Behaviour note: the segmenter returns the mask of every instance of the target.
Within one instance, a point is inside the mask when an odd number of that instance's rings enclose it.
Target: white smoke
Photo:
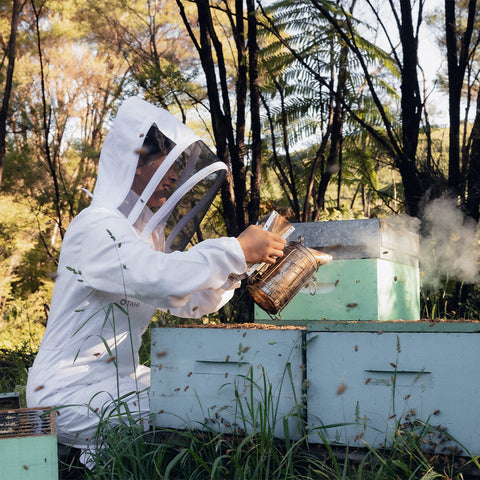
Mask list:
[[[456,203],[452,198],[441,197],[428,204],[425,209],[420,236],[420,261],[421,281],[424,286],[439,287],[444,279],[453,279],[466,283],[480,283],[480,243],[476,223],[472,220],[467,219],[463,213],[456,207]]]
[[[383,219],[384,220],[398,228],[398,229],[414,233],[419,233],[420,225],[420,219],[416,217],[412,217],[405,214],[396,214],[394,215],[388,216]]]

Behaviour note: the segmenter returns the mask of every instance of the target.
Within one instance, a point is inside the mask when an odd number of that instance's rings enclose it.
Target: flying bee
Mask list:
[[[347,388],[346,385],[342,383],[338,388],[337,391],[337,395],[340,395],[344,393]]]
[[[145,155],[149,153],[149,149],[145,147],[142,147],[138,149],[133,152],[139,155]]]

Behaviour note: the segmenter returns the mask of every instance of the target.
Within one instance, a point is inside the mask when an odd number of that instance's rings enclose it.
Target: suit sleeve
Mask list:
[[[136,234],[132,227],[121,218],[113,215],[91,217],[88,227],[77,233],[82,236],[81,247],[81,276],[92,288],[110,293],[127,295],[141,300],[163,310],[170,310],[177,316],[198,317],[217,310],[227,302],[233,294],[233,289],[239,286],[238,282],[230,281],[228,276],[233,273],[239,275],[245,272],[246,264],[243,252],[237,239],[232,237],[225,237],[203,241],[187,251],[166,253],[156,251]]]

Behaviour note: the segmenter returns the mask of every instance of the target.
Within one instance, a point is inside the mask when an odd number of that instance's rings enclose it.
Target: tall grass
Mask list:
[[[127,406],[128,396],[115,400],[104,412],[99,412],[99,427],[96,437],[97,447],[90,470],[70,460],[61,464],[60,479],[87,480],[99,479],[140,480],[194,480],[198,479],[227,480],[258,480],[262,479],[309,480],[325,479],[332,480],[467,480],[467,472],[480,472],[478,460],[440,426],[431,424],[431,418],[422,420],[412,411],[398,417],[382,446],[376,447],[364,442],[362,449],[337,445],[329,439],[328,431],[340,425],[329,425],[309,429],[304,417],[303,396],[297,398],[296,406],[285,416],[278,415],[278,404],[281,389],[274,392],[266,372],[254,380],[251,369],[242,380],[249,388],[243,393],[233,382],[234,400],[230,408],[238,414],[239,424],[220,432],[211,419],[207,419],[196,428],[181,430],[159,428],[154,426],[145,432],[145,424]],[[26,382],[27,370],[33,355],[28,346],[12,352],[4,352],[0,364],[1,391],[21,391]],[[284,372],[284,388],[292,381],[291,372],[287,363]],[[369,427],[362,424],[364,418],[357,417],[358,426]],[[278,425],[284,438],[278,438]]]
[[[236,382],[232,383],[235,398],[229,407],[238,418],[237,424],[219,431],[218,426],[208,417],[195,428],[178,430],[155,427],[152,417],[140,420],[136,414],[128,409],[129,395],[114,400],[102,412],[91,412],[99,416],[99,426],[90,470],[64,457],[60,466],[60,479],[85,480],[134,480],[194,480],[198,479],[225,480],[258,480],[262,479],[309,480],[325,479],[332,480],[464,480],[471,478],[465,473],[473,471],[480,474],[480,464],[474,456],[439,425],[432,425],[431,418],[423,419],[417,418],[413,409],[398,418],[380,446],[373,446],[364,441],[362,449],[337,444],[330,440],[329,430],[342,425],[324,425],[311,429],[305,420],[304,391],[295,401],[295,407],[285,415],[279,415],[279,399],[285,389],[293,382],[292,373],[287,362],[280,388],[274,389],[265,371],[256,379],[251,369],[244,377],[239,376],[239,383],[248,385],[246,391],[241,390]],[[28,344],[13,351],[0,351],[0,388],[2,392],[23,391],[34,354]],[[370,428],[363,417],[357,415],[355,420],[361,428]],[[395,397],[395,373],[392,385],[392,402]],[[153,424],[146,432],[145,427],[150,420]]]
[[[420,290],[421,318],[433,320],[441,319],[446,320],[480,320],[480,284],[464,284],[448,277],[442,279],[437,286],[422,285]]]
[[[411,412],[399,417],[381,448],[364,443],[364,448],[341,447],[328,440],[328,430],[339,425],[326,426],[309,429],[301,414],[304,407],[299,398],[297,407],[284,417],[276,417],[279,391],[275,396],[265,373],[255,382],[249,371],[248,377],[249,391],[241,396],[238,390],[231,408],[240,412],[241,425],[226,432],[217,432],[209,419],[195,428],[184,430],[165,429],[152,426],[146,433],[145,426],[126,406],[127,397],[112,401],[112,407],[100,414],[97,438],[98,451],[95,455],[91,470],[75,464],[61,465],[61,479],[88,480],[98,479],[139,480],[168,479],[175,480],[216,479],[220,480],[235,479],[254,480],[259,479],[314,480],[318,479],[339,480],[467,480],[469,471],[480,472],[478,460],[439,426],[418,418]],[[0,365],[1,391],[13,391],[25,385],[27,368],[31,362],[31,352],[20,349],[3,355]],[[275,427],[278,423],[283,427],[284,439],[275,438]],[[284,378],[289,381],[291,373],[286,365]],[[261,391],[261,401],[254,400],[255,394]],[[295,436],[290,427],[293,418],[295,426]]]
[[[109,413],[101,417],[97,438],[99,450],[94,460],[93,469],[83,471],[84,479],[103,479],[236,480],[315,480],[319,479],[338,480],[463,480],[466,468],[471,467],[480,470],[479,462],[440,427],[417,418],[411,411],[397,419],[383,446],[375,447],[365,442],[362,448],[335,445],[328,440],[328,430],[340,425],[331,425],[309,428],[302,414],[304,406],[299,398],[296,407],[286,415],[278,416],[278,402],[281,391],[274,393],[265,371],[258,380],[254,380],[251,369],[242,380],[247,380],[248,391],[241,393],[234,383],[235,398],[230,408],[238,413],[239,423],[221,431],[212,419],[207,418],[196,427],[180,430],[153,427],[147,433],[139,421],[119,404],[126,400],[122,398],[110,412],[126,412],[113,423]],[[275,436],[279,424],[283,432],[282,439]],[[284,378],[292,380],[287,363]],[[440,446],[446,439],[450,445],[442,452]],[[461,449],[464,456],[458,456]],[[292,421],[295,431],[291,431]]]

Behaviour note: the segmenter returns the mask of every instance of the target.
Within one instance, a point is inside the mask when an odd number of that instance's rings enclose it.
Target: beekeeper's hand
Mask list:
[[[246,263],[260,263],[264,262],[270,264],[275,263],[277,259],[283,255],[283,249],[287,241],[280,236],[269,231],[263,230],[261,226],[253,225],[249,225],[237,238],[245,255]]]

